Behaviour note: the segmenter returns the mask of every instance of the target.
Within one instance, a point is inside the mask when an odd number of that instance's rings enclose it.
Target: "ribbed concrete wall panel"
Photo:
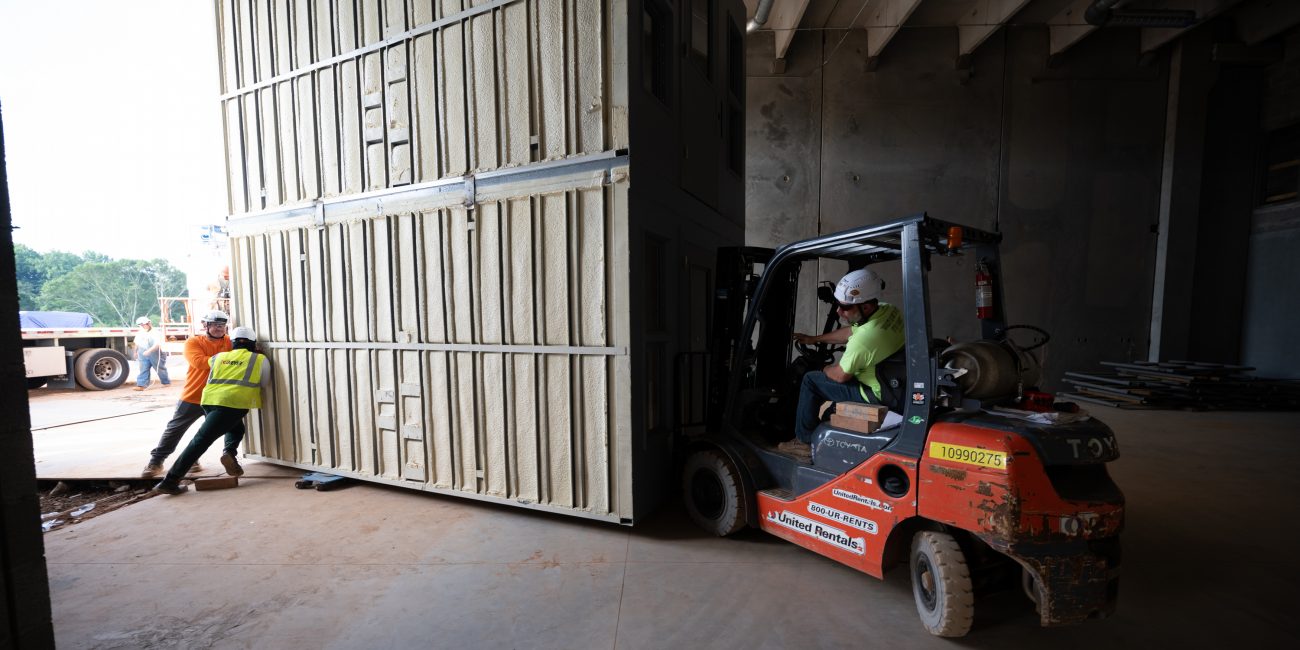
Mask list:
[[[720,175],[722,187],[692,196],[681,185],[687,174],[684,124],[710,135],[727,91],[725,48],[715,47],[709,84],[689,83],[677,62],[685,29],[655,24],[658,59],[640,56],[645,37],[641,3],[608,0],[216,0],[229,183],[234,320],[255,327],[275,366],[275,386],[262,409],[250,417],[249,453],[278,462],[397,485],[628,523],[646,515],[662,497],[670,474],[674,387],[668,369],[677,352],[699,349],[690,332],[707,330],[706,310],[685,301],[713,293],[708,278],[687,293],[683,261],[707,268],[715,246],[742,244],[741,183],[735,175]],[[711,2],[715,43],[743,23],[743,5],[737,0]],[[691,147],[690,163],[701,170],[722,159],[722,146]],[[653,68],[658,87],[641,78]]]
[[[361,0],[326,3],[301,0],[217,0],[223,91],[231,169],[230,213],[266,212],[323,198],[396,187],[507,167],[626,148],[628,131],[625,81],[612,82],[611,73],[626,74],[626,52],[611,52],[613,43],[625,48],[626,38],[610,36],[624,27],[626,7],[622,3],[587,0],[505,0],[428,3],[414,0]]]
[[[412,487],[509,500],[611,520],[631,519],[630,482],[630,445],[614,439],[631,435],[625,315],[613,311],[627,291],[626,174],[612,183],[589,183],[565,191],[499,198],[468,209],[459,204],[401,213],[339,219],[307,227],[292,219],[231,224],[236,321],[257,327],[275,369],[276,384],[264,407],[250,418],[249,453],[273,460]]]

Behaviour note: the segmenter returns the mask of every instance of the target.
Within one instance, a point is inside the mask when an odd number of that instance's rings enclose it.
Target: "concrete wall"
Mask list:
[[[751,37],[748,47],[747,237],[750,244],[774,246],[797,238],[890,220],[916,212],[1004,233],[1005,302],[1009,321],[1043,326],[1055,337],[1047,349],[1047,388],[1060,389],[1059,377],[1067,370],[1094,368],[1098,361],[1144,358],[1148,339],[1155,237],[1152,230],[1158,207],[1168,80],[1165,60],[1139,65],[1137,32],[1103,30],[1073,48],[1056,67],[1047,68],[1047,29],[1027,26],[1002,29],[975,53],[969,70],[956,70],[956,36],[952,28],[915,28],[900,31],[875,70],[867,70],[864,32],[852,32],[836,47],[844,32],[803,32],[794,37],[784,74],[771,74],[771,37]],[[978,336],[973,313],[973,260],[960,260],[955,268],[932,275],[933,335],[967,339]],[[844,269],[822,269],[821,276],[831,280]],[[811,313],[801,320],[814,327]]]
[[[1241,348],[1241,363],[1256,367],[1260,376],[1300,378],[1300,350],[1292,344],[1300,317],[1300,276],[1295,269],[1295,253],[1300,247],[1300,201],[1254,209],[1249,218],[1249,237]],[[1264,86],[1259,119],[1261,135],[1267,139],[1269,132],[1300,123],[1300,31],[1293,30],[1285,40],[1285,59],[1264,70]],[[1258,184],[1251,187],[1258,193]]]

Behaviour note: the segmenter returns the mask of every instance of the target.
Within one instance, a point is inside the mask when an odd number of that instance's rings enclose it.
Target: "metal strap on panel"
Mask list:
[[[459,352],[519,353],[526,354],[557,354],[595,356],[625,356],[628,348],[621,346],[612,347],[503,344],[410,343],[315,342],[314,342],[258,342],[261,346],[271,349],[311,349],[424,351]]]
[[[372,217],[406,211],[412,212],[456,206],[467,206],[502,195],[507,190],[518,190],[521,184],[528,183],[530,193],[539,193],[574,184],[578,181],[607,183],[612,176],[612,171],[630,164],[626,150],[616,150],[495,170],[466,176],[452,177],[424,183],[343,196],[330,197],[259,212],[230,215],[228,221],[231,234],[238,235],[240,229],[274,224],[279,227],[295,225],[322,227],[326,224],[364,216]],[[474,192],[476,196],[468,196],[468,192]]]
[[[469,9],[411,29],[384,40],[334,56],[294,70],[221,95],[219,99],[223,101],[239,97],[287,80],[293,79],[341,62],[356,59],[369,53],[378,51],[395,44],[437,30],[450,24],[462,21],[477,15],[491,11],[520,0],[495,0],[492,2]]]

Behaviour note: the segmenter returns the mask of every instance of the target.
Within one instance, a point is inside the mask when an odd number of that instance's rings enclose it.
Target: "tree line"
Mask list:
[[[132,325],[139,316],[147,316],[156,322],[162,322],[158,298],[166,296],[187,296],[185,274],[163,259],[144,260],[128,259],[115,260],[100,253],[88,251],[80,255],[61,251],[53,251],[42,254],[22,244],[14,244],[20,309],[31,311],[68,311],[89,313],[98,326]],[[175,305],[169,319],[183,319],[183,306]]]

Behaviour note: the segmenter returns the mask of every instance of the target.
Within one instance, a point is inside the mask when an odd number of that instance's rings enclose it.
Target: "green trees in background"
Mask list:
[[[59,251],[42,254],[20,244],[14,244],[20,304],[21,310],[64,311],[84,312],[91,314],[96,324],[113,326],[132,325],[138,316],[149,316],[156,322],[161,322],[158,297],[187,295],[185,275],[165,260],[113,260],[102,254],[89,251],[80,256]],[[172,319],[181,319],[184,307],[176,304],[177,313],[168,315]]]

